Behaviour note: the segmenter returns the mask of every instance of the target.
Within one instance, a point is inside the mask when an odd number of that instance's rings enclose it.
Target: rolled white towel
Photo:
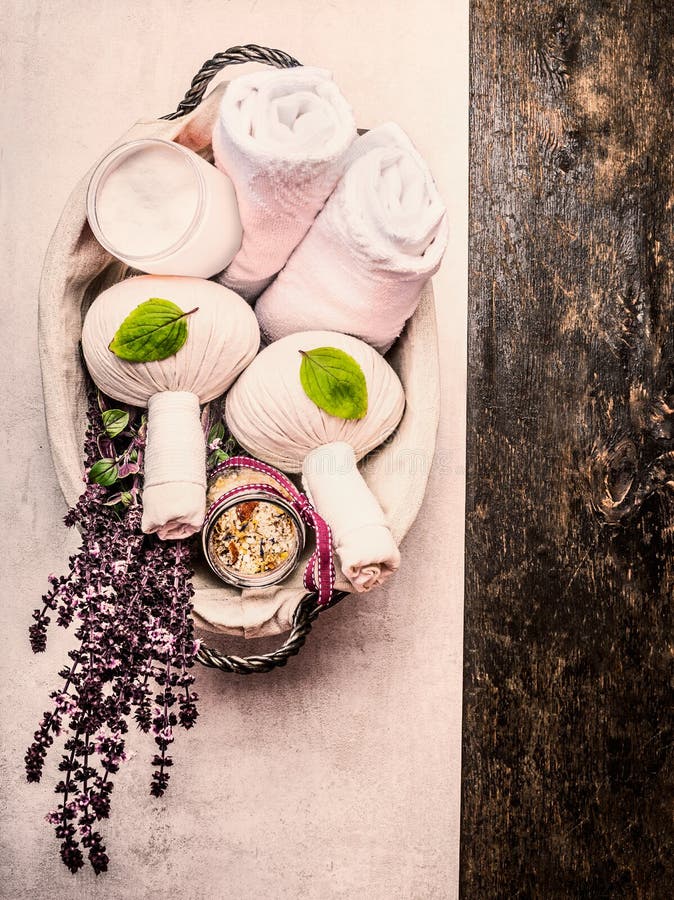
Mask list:
[[[347,154],[345,173],[307,234],[275,281],[264,292],[254,307],[263,336],[270,341],[304,330],[325,329],[348,333],[365,341],[383,353],[390,347],[417,306],[424,284],[438,269],[447,243],[448,229],[446,210],[426,164],[401,127],[389,122],[365,134],[354,143]]]
[[[326,70],[309,67],[261,71],[235,79],[227,87],[213,131],[213,151],[216,164],[234,183],[243,230],[242,246],[228,268],[217,277],[219,281],[248,300],[256,298],[285,263],[308,230],[342,173],[345,154],[357,135],[353,112]]]

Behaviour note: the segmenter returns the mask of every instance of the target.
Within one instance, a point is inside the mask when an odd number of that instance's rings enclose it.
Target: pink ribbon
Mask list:
[[[238,455],[220,463],[209,476],[213,477],[228,469],[236,467],[245,467],[266,475],[274,481],[278,487],[264,483],[247,484],[234,487],[213,503],[209,512],[234,496],[254,489],[269,492],[289,502],[301,518],[315,532],[316,548],[309,560],[304,573],[303,583],[307,590],[318,592],[318,605],[325,605],[330,602],[334,588],[335,576],[332,547],[332,536],[330,527],[314,508],[306,495],[300,492],[290,480],[277,470],[258,460]]]

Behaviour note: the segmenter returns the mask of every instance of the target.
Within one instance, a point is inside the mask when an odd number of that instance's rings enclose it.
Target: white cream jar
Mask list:
[[[208,278],[227,267],[241,245],[242,231],[234,187],[226,175],[192,151],[174,142],[154,138],[129,142],[113,150],[99,163],[92,176],[87,193],[87,216],[95,237],[108,252],[134,268],[150,274],[184,275]]]

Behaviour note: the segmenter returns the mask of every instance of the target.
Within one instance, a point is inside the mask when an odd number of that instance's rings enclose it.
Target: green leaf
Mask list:
[[[110,438],[114,438],[124,431],[129,422],[129,413],[118,409],[111,409],[103,412],[102,417],[103,424],[105,428],[106,433]]]
[[[225,435],[225,429],[224,425],[221,421],[215,423],[210,429],[208,436],[208,443],[212,443],[214,441],[223,439]]]
[[[317,406],[331,415],[345,419],[359,419],[364,417],[367,412],[368,404],[367,384],[361,367],[353,357],[341,350],[333,347],[322,347],[307,351],[299,351],[302,357],[300,369],[300,380],[305,393]]]
[[[89,471],[89,480],[104,486],[109,486],[115,483],[118,479],[118,470],[114,459],[106,458],[96,461]]]
[[[230,458],[228,454],[224,451],[220,449],[215,449],[209,456],[207,461],[207,465],[209,468],[214,466]]]
[[[122,322],[109,346],[110,350],[122,359],[133,362],[146,362],[164,359],[173,355],[181,348],[187,339],[188,331],[186,317],[196,312],[198,307],[185,313],[173,302],[159,298],[151,298],[139,305]]]

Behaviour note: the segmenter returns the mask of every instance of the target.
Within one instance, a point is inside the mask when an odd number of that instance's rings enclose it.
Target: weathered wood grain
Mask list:
[[[671,897],[674,882],[673,661],[672,600],[674,584],[674,3],[664,2],[473,0],[471,27],[471,176],[468,478],[461,896],[469,898],[534,897]]]

